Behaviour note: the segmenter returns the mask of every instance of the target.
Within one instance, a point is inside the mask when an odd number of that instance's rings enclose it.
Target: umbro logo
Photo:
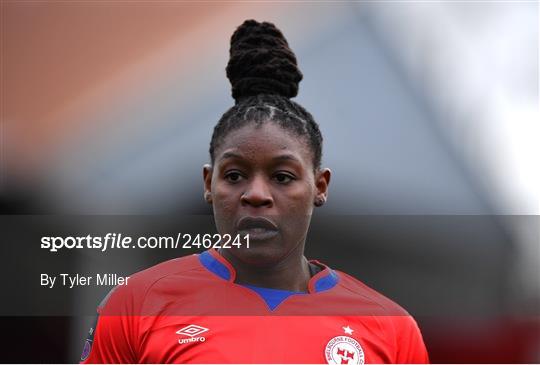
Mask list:
[[[188,338],[184,338],[178,339],[178,344],[184,344],[194,342],[203,342],[207,339],[203,336],[197,336],[199,335],[209,330],[210,329],[200,326],[191,324],[175,332],[178,333],[177,334],[190,337]]]

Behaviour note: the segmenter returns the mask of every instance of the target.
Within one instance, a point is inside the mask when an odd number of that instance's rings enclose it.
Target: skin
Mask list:
[[[213,205],[214,217],[218,233],[235,235],[238,233],[237,222],[245,216],[266,218],[278,226],[278,233],[274,237],[254,242],[250,241],[250,247],[220,249],[220,253],[232,264],[237,273],[236,282],[240,284],[248,284],[262,287],[296,291],[307,291],[307,286],[310,276],[307,260],[304,256],[305,241],[316,199],[326,201],[331,173],[329,169],[313,169],[313,153],[304,139],[270,121],[261,125],[249,124],[228,134],[221,145],[216,151],[214,165],[204,165],[203,170],[204,186],[206,200]]]

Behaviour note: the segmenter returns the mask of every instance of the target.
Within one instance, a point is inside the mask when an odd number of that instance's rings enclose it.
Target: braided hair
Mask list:
[[[262,125],[267,122],[273,122],[285,129],[306,140],[313,153],[313,165],[315,169],[320,169],[322,154],[322,135],[312,115],[304,107],[289,99],[296,96],[298,92],[298,85],[303,76],[297,65],[297,60],[281,31],[274,24],[267,22],[260,23],[254,20],[247,20],[237,28],[231,38],[230,57],[226,70],[227,75],[232,87],[232,96],[235,100],[235,105],[223,114],[214,129],[209,149],[212,165],[215,158],[215,152],[229,133],[248,124]]]

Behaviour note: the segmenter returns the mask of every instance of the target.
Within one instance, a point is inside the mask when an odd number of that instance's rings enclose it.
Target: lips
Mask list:
[[[247,216],[240,219],[237,224],[237,230],[239,234],[244,235],[249,235],[249,239],[255,241],[260,241],[267,240],[274,237],[278,234],[278,229],[277,225],[270,220],[266,218],[262,217],[251,217]]]

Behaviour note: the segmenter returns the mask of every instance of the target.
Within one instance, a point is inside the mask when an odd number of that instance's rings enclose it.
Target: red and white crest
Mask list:
[[[325,356],[328,364],[350,364],[348,365],[364,364],[364,353],[362,348],[358,342],[354,338],[347,336],[336,336],[327,343],[325,350]]]

